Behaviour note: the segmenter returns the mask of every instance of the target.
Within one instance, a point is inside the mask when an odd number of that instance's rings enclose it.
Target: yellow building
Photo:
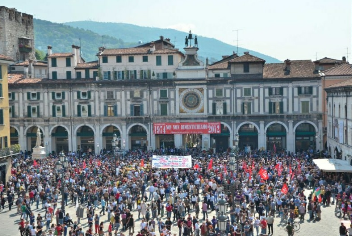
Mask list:
[[[10,148],[9,150],[10,144],[10,125],[9,114],[11,110],[9,106],[8,80],[8,65],[13,63],[13,59],[4,55],[0,54],[0,182],[5,184],[11,172],[11,158],[9,158],[12,153]]]

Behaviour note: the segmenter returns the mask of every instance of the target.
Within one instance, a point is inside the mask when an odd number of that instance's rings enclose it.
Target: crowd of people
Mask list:
[[[7,182],[0,185],[2,211],[8,210],[17,212],[20,219],[19,228],[21,235],[117,235],[170,235],[174,232],[180,236],[211,236],[221,234],[217,215],[224,214],[228,218],[225,233],[231,236],[274,235],[274,223],[282,222],[288,235],[293,235],[295,221],[319,221],[322,217],[322,206],[329,206],[332,202],[343,211],[343,217],[352,213],[351,203],[352,193],[348,175],[339,173],[329,174],[319,171],[312,162],[312,153],[294,154],[282,151],[277,153],[253,151],[249,154],[245,153],[237,153],[240,158],[236,170],[232,171],[229,165],[230,152],[214,154],[196,149],[189,149],[185,153],[192,155],[194,169],[152,169],[150,163],[153,154],[160,154],[160,150],[154,151],[130,151],[118,159],[109,155],[80,155],[66,152],[68,163],[64,173],[56,170],[57,156],[52,155],[42,160],[32,160],[21,155],[13,159],[11,175]],[[226,200],[228,207],[227,212],[219,212],[219,200]],[[307,188],[313,190],[307,195]]]

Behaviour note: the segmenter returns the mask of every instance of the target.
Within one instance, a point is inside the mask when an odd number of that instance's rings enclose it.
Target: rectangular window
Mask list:
[[[57,71],[52,71],[52,79],[55,80],[57,79]]]
[[[98,71],[93,71],[93,79],[96,79],[98,76]]]
[[[160,104],[160,109],[161,111],[160,115],[163,116],[167,116],[168,115],[167,112],[167,104]]]
[[[0,96],[2,99],[3,95],[3,87],[1,83],[0,84]]]
[[[2,65],[0,65],[0,79],[2,79]]]
[[[56,118],[57,117],[62,117],[63,116],[62,113],[63,113],[62,110],[62,106],[60,105],[55,105]]]
[[[122,63],[122,57],[120,56],[116,56],[116,63]]]
[[[160,91],[160,98],[167,98],[168,97],[167,92],[167,90],[163,90],[165,89],[161,90]]]
[[[168,65],[173,65],[173,55],[168,55]]]
[[[298,87],[298,95],[312,95],[313,93],[313,88],[312,86],[308,86],[306,87]]]
[[[84,117],[88,117],[88,105],[81,105],[81,116]]]
[[[283,102],[269,102],[269,114],[282,114],[283,112]]]
[[[283,95],[283,88],[277,87],[272,87],[274,88],[269,88],[269,96],[274,95]]]
[[[110,80],[111,78],[111,72],[109,71],[105,71],[103,72],[104,80]]]
[[[244,88],[243,91],[243,95],[246,96],[251,96],[251,88]]]
[[[9,92],[8,94],[9,100],[14,100],[13,93],[15,92]]]
[[[134,62],[134,56],[129,56],[128,59],[129,62],[132,63]]]
[[[251,114],[251,102],[244,102],[242,105],[242,114],[245,115]]]
[[[31,100],[37,100],[37,94],[38,93],[35,92],[31,93],[30,101]]]
[[[81,79],[82,77],[82,76],[81,72],[76,72],[76,77],[77,79]]]
[[[215,92],[215,96],[218,97],[223,97],[223,89],[216,89]]]
[[[3,109],[0,109],[0,125],[4,125],[4,114]]]
[[[162,65],[161,56],[156,56],[156,66],[161,66]]]
[[[15,117],[14,106],[10,106],[9,109],[9,115],[12,119],[13,118]]]
[[[108,63],[108,57],[107,56],[103,56],[102,59],[102,63]]]
[[[71,58],[66,58],[66,67],[71,67]]]
[[[57,67],[57,58],[51,58],[51,66],[53,67]]]
[[[71,79],[71,71],[66,71],[66,77],[67,79]]]
[[[62,93],[58,92],[56,93],[55,94],[55,99],[59,100],[62,99],[63,95],[62,97]]]
[[[141,116],[141,109],[140,105],[133,105],[133,116]]]
[[[301,113],[309,113],[310,112],[309,107],[309,101],[301,101]]]
[[[228,73],[223,73],[223,77],[226,78],[228,77]]]
[[[142,60],[144,61],[142,62],[148,62],[148,56],[143,56]]]
[[[115,115],[114,106],[115,105],[108,105],[107,108],[107,116],[114,116]]]
[[[88,99],[88,93],[86,92],[81,92],[81,99]]]
[[[249,63],[244,63],[243,66],[243,72],[245,73],[249,73]]]
[[[220,73],[216,73],[214,76],[216,77],[214,78],[220,78]]]
[[[38,113],[38,109],[37,108],[39,107],[35,106],[32,106],[31,109],[31,117],[35,117],[33,118],[38,117],[39,117]]]
[[[90,77],[89,69],[85,69],[85,79],[89,79]]]
[[[114,91],[107,91],[107,99],[114,99]]]

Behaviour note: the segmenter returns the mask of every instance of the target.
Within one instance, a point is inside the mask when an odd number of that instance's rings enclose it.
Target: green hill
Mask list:
[[[128,47],[133,44],[126,43],[122,40],[109,36],[105,35],[103,36],[97,33],[93,32],[89,30],[79,29],[65,25],[37,19],[34,19],[35,45],[36,49],[46,52],[47,45],[51,45],[53,48],[53,52],[71,52],[72,48],[71,47],[72,44],[81,45],[83,58],[87,61],[97,60],[96,55],[98,48],[103,44],[107,47]]]
[[[79,28],[90,30],[99,34],[107,35],[121,39],[126,42],[138,43],[139,41],[146,42],[152,41],[158,39],[161,35],[166,38],[170,38],[172,43],[174,43],[177,48],[182,49],[184,46],[184,40],[187,33],[171,29],[166,29],[151,27],[143,27],[135,25],[122,23],[109,23],[89,21],[79,21],[75,22],[68,22],[63,24]],[[206,37],[198,36],[199,54],[202,58],[208,57],[212,61],[220,60],[222,55],[230,55],[234,51],[236,51],[236,47],[225,43],[216,39]],[[239,47],[238,51],[240,56],[247,51],[254,55],[263,59],[270,63],[281,62],[277,59],[263,54],[262,53]]]

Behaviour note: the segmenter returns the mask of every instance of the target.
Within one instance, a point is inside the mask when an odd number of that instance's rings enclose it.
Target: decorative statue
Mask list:
[[[37,147],[41,146],[41,134],[39,126],[37,129],[37,133],[36,146]]]
[[[185,45],[188,46],[188,37],[186,35],[185,41]]]
[[[195,45],[198,45],[197,35],[196,37],[195,35]]]

